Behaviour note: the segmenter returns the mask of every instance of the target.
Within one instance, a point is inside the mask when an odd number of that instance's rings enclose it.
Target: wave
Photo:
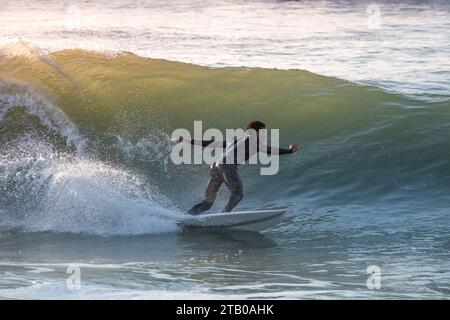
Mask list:
[[[281,144],[297,143],[301,146],[298,155],[282,157],[280,173],[275,176],[260,177],[252,166],[242,170],[247,195],[242,205],[251,207],[283,203],[321,206],[355,203],[428,201],[446,206],[450,183],[448,172],[450,148],[450,104],[448,100],[426,101],[391,93],[376,87],[359,85],[339,79],[317,75],[303,70],[285,70],[254,68],[210,68],[176,62],[143,58],[132,53],[106,54],[76,49],[45,53],[24,43],[0,51],[0,207],[1,225],[35,231],[42,230],[108,234],[155,232],[174,229],[174,215],[201,196],[207,177],[206,166],[175,166],[169,161],[171,132],[177,128],[192,128],[194,120],[203,120],[203,126],[222,129],[242,127],[247,121],[258,119],[281,131]]]

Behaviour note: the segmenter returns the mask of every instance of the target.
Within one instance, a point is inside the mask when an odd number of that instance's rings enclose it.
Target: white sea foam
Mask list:
[[[59,156],[51,153],[51,147],[41,145],[33,154],[29,148],[15,148],[27,152],[27,157],[12,155],[8,158],[4,156],[0,159],[1,175],[5,184],[12,175],[14,180],[14,186],[9,195],[21,198],[29,203],[28,207],[20,209],[21,214],[11,212],[0,215],[0,222],[3,227],[14,228],[19,228],[26,231],[47,231],[81,233],[103,235],[142,234],[168,232],[178,230],[175,223],[177,216],[177,210],[154,188],[131,173],[118,169],[97,161]],[[30,141],[21,143],[31,146]]]
[[[5,117],[15,107],[23,108],[26,113],[38,117],[41,123],[50,131],[64,137],[69,145],[74,145],[77,151],[73,154],[66,154],[50,143],[43,140],[32,131],[27,131],[3,147],[0,153],[0,190],[2,197],[2,210],[0,214],[0,227],[5,228],[18,228],[28,231],[46,231],[84,233],[102,235],[160,233],[178,230],[175,223],[177,211],[151,184],[126,170],[115,168],[100,161],[90,159],[83,153],[87,141],[79,132],[75,124],[52,102],[32,89],[21,85],[1,82],[0,87],[0,121],[7,121]],[[8,207],[12,202],[14,207]]]

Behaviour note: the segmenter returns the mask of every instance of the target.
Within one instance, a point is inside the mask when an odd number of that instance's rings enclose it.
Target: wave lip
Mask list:
[[[75,124],[67,117],[63,111],[59,108],[47,97],[43,95],[29,85],[25,85],[12,82],[0,81],[0,123],[5,120],[5,116],[14,109],[20,108],[24,109],[27,114],[38,117],[41,124],[49,130],[65,138],[67,146],[74,146],[78,154],[82,154],[86,145],[86,140],[83,138]]]

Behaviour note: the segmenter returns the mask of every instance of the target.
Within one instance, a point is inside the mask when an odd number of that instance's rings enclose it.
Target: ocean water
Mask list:
[[[0,13],[0,299],[176,299],[227,298],[336,299],[448,298],[450,294],[450,139],[450,5],[445,1],[170,1],[2,1]],[[241,166],[245,196],[238,209],[289,208],[285,222],[261,233],[180,230],[175,223],[192,204],[201,199],[208,176],[207,165],[174,165],[170,159],[170,135],[175,128],[192,128],[194,120],[202,120],[204,128],[237,128],[256,118],[280,130],[281,144],[298,143],[298,154],[282,157],[277,176],[260,176],[256,166]],[[227,190],[222,190],[212,211],[218,211],[226,200]],[[380,287],[371,286],[375,275]]]

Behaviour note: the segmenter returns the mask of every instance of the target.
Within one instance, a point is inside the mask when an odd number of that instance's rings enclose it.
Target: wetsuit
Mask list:
[[[203,200],[199,203],[193,206],[187,213],[197,215],[211,208],[216,198],[218,192],[222,184],[225,183],[231,193],[227,203],[221,212],[230,212],[239,202],[243,196],[243,189],[241,180],[239,176],[238,165],[245,162],[254,155],[259,152],[263,152],[267,154],[276,154],[280,155],[293,153],[292,149],[276,148],[271,148],[259,143],[256,144],[256,148],[251,148],[250,139],[249,136],[236,137],[221,141],[209,140],[199,141],[192,139],[191,144],[196,145],[216,147],[221,147],[225,149],[221,157],[211,165],[210,177]]]

